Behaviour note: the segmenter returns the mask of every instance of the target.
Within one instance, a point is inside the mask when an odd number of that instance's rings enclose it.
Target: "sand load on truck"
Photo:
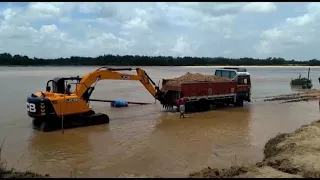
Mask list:
[[[190,81],[197,82],[211,82],[226,81],[230,81],[231,79],[226,78],[218,76],[212,75],[207,75],[199,73],[193,73],[187,72],[187,73],[179,77],[178,77],[171,79],[164,79],[163,81],[162,88],[168,90],[176,91],[180,91],[181,84],[184,82]]]

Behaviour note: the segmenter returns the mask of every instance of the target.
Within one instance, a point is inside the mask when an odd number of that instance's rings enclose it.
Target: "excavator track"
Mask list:
[[[95,125],[108,124],[109,122],[109,116],[105,114],[99,113],[94,113],[94,114],[69,116],[64,117],[63,129],[70,129],[73,128],[91,126]],[[55,131],[60,130],[62,129],[62,119],[56,118],[49,118],[45,119],[33,119],[33,128],[40,131],[45,132]]]

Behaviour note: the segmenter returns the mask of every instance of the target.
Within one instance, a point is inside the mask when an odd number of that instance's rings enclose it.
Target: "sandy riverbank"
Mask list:
[[[49,177],[49,175],[48,174],[44,175],[42,175],[28,171],[22,172],[15,171],[13,168],[11,169],[8,168],[6,163],[1,157],[1,152],[3,144],[1,144],[0,149],[0,178],[42,178]]]
[[[209,178],[218,177],[234,177],[232,178],[241,177],[253,177],[260,178],[264,177],[269,178],[286,178],[290,177],[319,178],[320,176],[320,120],[303,126],[291,133],[280,134],[268,141],[265,146],[264,153],[265,157],[263,161],[250,166],[234,166],[228,169],[224,169],[206,168],[200,171],[189,174],[190,178],[201,177]]]
[[[263,98],[265,102],[270,101],[274,101],[282,103],[291,103],[296,102],[307,101],[320,100],[320,90],[316,89],[312,89],[310,90],[299,90],[300,92],[298,93],[288,94],[276,96],[266,97],[261,97]]]
[[[1,156],[0,159],[0,178],[46,178],[50,176],[48,174],[44,175],[42,175],[32,172],[28,171],[22,172],[16,171],[12,168],[13,169],[9,169],[4,161],[1,160]],[[1,148],[0,150],[0,156],[1,154]]]

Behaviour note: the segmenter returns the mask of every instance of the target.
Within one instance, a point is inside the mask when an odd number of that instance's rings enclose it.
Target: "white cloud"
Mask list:
[[[31,3],[29,6],[29,15],[36,17],[47,18],[51,18],[60,16],[60,8],[56,7],[54,4],[41,2],[37,2],[35,3]]]
[[[117,12],[117,5],[116,7],[114,3],[110,3],[92,2],[86,2],[82,3],[79,3],[78,6],[79,12],[89,14],[97,14],[101,17],[104,18],[108,18],[115,15]]]
[[[123,28],[124,29],[130,30],[133,29],[137,29],[135,28],[139,29],[141,28],[142,29],[148,29],[148,27],[147,22],[139,17],[135,17],[131,19],[125,22],[124,21]]]
[[[178,56],[188,56],[193,54],[192,49],[191,51],[191,46],[188,42],[187,43],[183,37],[179,37],[176,41],[175,45],[174,46],[171,50],[176,53],[177,53]]]
[[[5,12],[4,10],[2,14],[3,16],[5,21],[10,19],[11,18],[16,15],[16,11],[15,13],[12,9],[9,8],[5,10]]]
[[[307,12],[298,16],[294,17],[289,17],[284,20],[283,23],[275,27],[269,28],[261,32],[261,38],[262,38],[258,44],[254,45],[254,47],[259,54],[264,55],[283,55],[291,53],[300,53],[299,58],[303,58],[303,56],[308,56],[311,58],[310,54],[302,54],[306,51],[309,52],[308,48],[312,50],[315,43],[320,43],[317,39],[318,33],[317,28],[320,24],[320,14],[318,10],[320,10],[319,4],[311,3],[306,6]],[[314,54],[313,57],[316,58],[317,54]]]
[[[246,12],[269,12],[273,11],[277,9],[277,7],[274,3],[268,2],[251,2],[243,6],[243,11]]]
[[[0,6],[0,51],[31,56],[44,57],[56,57],[76,55],[81,56],[95,56],[103,54],[122,54],[189,56],[214,56],[223,55],[231,57],[248,56],[256,57],[279,56],[286,58],[310,59],[315,58],[320,58],[315,47],[319,45],[320,11],[320,3],[299,3],[243,2],[232,3],[206,2],[179,2],[175,3],[163,2],[143,2],[139,3],[105,2],[68,3],[60,2],[37,2],[25,4],[13,3],[9,6]],[[299,7],[304,7],[304,12],[290,11]]]
[[[58,31],[58,29],[56,25],[54,24],[50,25],[44,25],[40,28],[40,32],[47,34],[51,34],[57,31]]]

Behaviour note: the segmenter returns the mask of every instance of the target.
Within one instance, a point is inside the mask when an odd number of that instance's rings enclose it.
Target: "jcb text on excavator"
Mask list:
[[[130,68],[115,68],[101,67],[85,75],[81,78],[79,77],[55,78],[47,82],[45,93],[41,91],[40,92],[32,93],[30,97],[27,98],[27,110],[28,114],[33,120],[34,127],[43,131],[49,131],[59,129],[62,125],[62,116],[63,118],[65,128],[88,125],[109,123],[109,119],[108,115],[100,113],[95,113],[89,105],[89,99],[95,87],[96,83],[100,80],[133,80],[140,81],[153,97],[154,97],[161,102],[163,95],[162,91],[156,85],[144,70],[136,68],[137,75],[122,73],[117,71],[130,71],[134,69]],[[67,84],[68,80],[76,81],[76,89],[72,92],[66,92],[66,87],[72,83]]]

